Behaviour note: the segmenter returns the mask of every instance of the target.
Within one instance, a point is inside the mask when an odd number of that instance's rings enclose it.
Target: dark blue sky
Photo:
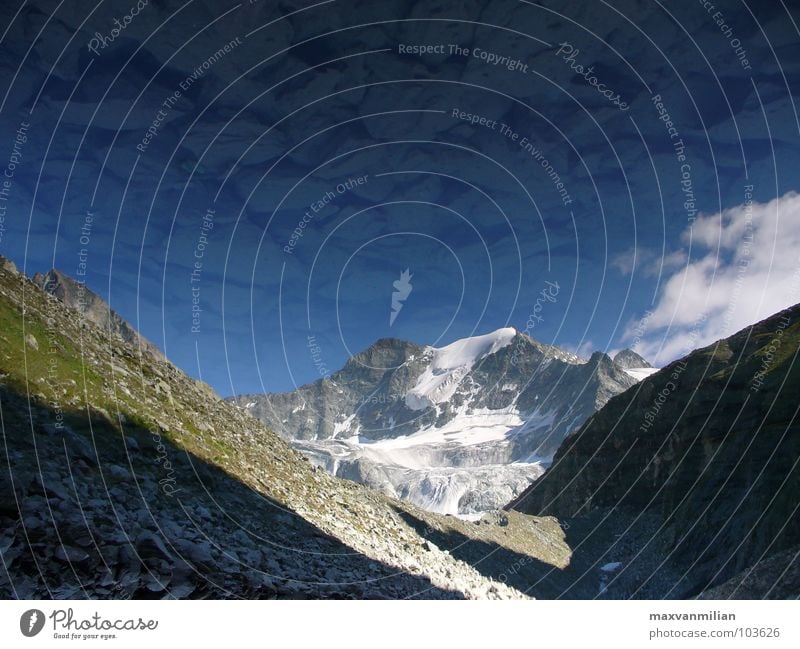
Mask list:
[[[378,338],[392,336],[435,345],[511,324],[546,342],[581,350],[612,350],[633,344],[661,361],[677,353],[695,312],[707,311],[716,319],[700,333],[710,339],[795,298],[795,286],[774,284],[792,273],[791,247],[800,217],[789,192],[800,189],[800,125],[794,100],[800,86],[800,13],[796,3],[717,2],[713,12],[700,3],[584,3],[472,2],[188,3],[150,1],[112,38],[115,22],[129,10],[104,3],[92,14],[79,2],[67,2],[51,16],[51,3],[5,4],[0,117],[0,163],[8,172],[0,250],[30,274],[53,266],[76,276],[82,249],[87,257],[87,283],[190,374],[203,377],[222,393],[286,390],[333,370]],[[759,236],[744,284],[735,282],[744,239],[729,240],[745,217]],[[407,268],[413,277],[390,327],[394,284]],[[751,201],[757,211],[729,218],[712,216]],[[788,196],[779,209],[772,220],[769,201]],[[541,301],[541,290],[558,285],[555,298]],[[699,222],[705,230],[702,242],[691,234]]]

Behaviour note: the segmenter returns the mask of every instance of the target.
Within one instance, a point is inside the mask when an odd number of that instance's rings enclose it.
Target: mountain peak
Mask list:
[[[380,338],[369,346],[349,358],[341,369],[335,372],[332,377],[338,381],[342,378],[342,372],[346,376],[361,376],[366,380],[369,375],[378,375],[384,372],[395,370],[403,366],[414,358],[422,356],[424,347],[399,338]]]
[[[504,327],[485,334],[462,338],[442,347],[434,348],[437,352],[443,352],[454,362],[459,362],[461,358],[474,357],[482,353],[488,355],[508,345],[518,333],[514,327]]]
[[[618,352],[613,358],[613,359],[616,364],[624,369],[643,368],[650,368],[653,366],[641,356],[632,350],[627,348]]]
[[[589,360],[589,363],[594,364],[598,364],[602,362],[612,363],[612,359],[604,352],[600,350],[593,352]]]

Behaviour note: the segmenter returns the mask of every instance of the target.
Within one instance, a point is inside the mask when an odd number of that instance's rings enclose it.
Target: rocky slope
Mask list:
[[[435,529],[445,529],[450,522],[314,468],[299,453],[245,412],[218,398],[208,386],[191,379],[163,359],[145,354],[125,339],[93,324],[4,263],[0,265],[0,409],[3,437],[0,455],[0,597],[181,597],[243,597],[514,598],[522,594],[493,577],[522,550],[544,561],[568,550],[556,533],[546,544],[534,539],[519,548],[506,538],[506,527],[489,524],[463,529],[476,531],[476,550],[492,568],[473,567],[429,539]]]
[[[36,273],[32,279],[33,283],[46,292],[54,296],[68,306],[82,313],[86,320],[120,337],[145,353],[161,357],[161,353],[159,349],[143,337],[102,299],[82,282],[76,280],[62,273],[54,268],[44,274]]]
[[[800,519],[797,515],[800,474],[796,460],[800,454],[800,424],[798,418],[800,383],[800,304],[667,366],[632,389],[612,399],[563,443],[547,473],[511,504],[511,509],[529,513],[554,515],[590,530],[587,534],[597,540],[595,562],[620,563],[608,580],[613,596],[691,596],[719,584],[759,562],[800,543]],[[605,547],[599,541],[613,521],[617,534]]]
[[[603,353],[596,353],[587,361],[553,346],[544,345],[510,327],[484,335],[460,340],[439,349],[394,339],[383,339],[351,358],[339,372],[289,393],[239,396],[233,401],[282,435],[308,457],[334,475],[349,478],[436,512],[455,514],[473,514],[499,508],[537,479],[563,438],[614,395],[635,384],[637,379]]]
[[[727,581],[700,594],[697,599],[798,599],[800,595],[800,545],[778,553],[757,562]]]

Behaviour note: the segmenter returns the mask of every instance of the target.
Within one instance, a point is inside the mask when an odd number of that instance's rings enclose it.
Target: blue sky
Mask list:
[[[727,1],[710,14],[699,2],[666,9],[657,3],[588,4],[556,12],[554,3],[333,3],[284,16],[311,4],[247,5],[227,10],[200,3],[175,18],[178,3],[152,3],[112,42],[95,54],[86,47],[93,34],[113,27],[114,8],[102,7],[76,32],[86,12],[67,4],[49,22],[27,58],[28,41],[50,13],[32,3],[15,16],[18,2],[0,9],[10,28],[3,43],[0,167],[16,159],[8,191],[0,250],[30,274],[54,265],[75,276],[82,248],[88,254],[87,282],[183,369],[210,382],[221,394],[287,390],[340,367],[351,355],[384,336],[437,344],[511,325],[545,341],[587,353],[632,345],[659,363],[680,354],[700,312],[709,314],[698,339],[707,343],[799,299],[793,281],[800,206],[792,191],[800,189],[800,127],[795,100],[800,84],[799,11],[787,3],[755,8]],[[408,269],[411,288],[391,326],[393,284]],[[542,290],[555,284],[558,292],[529,320]],[[400,45],[438,46],[429,53],[401,54]],[[27,123],[24,143],[15,134]],[[87,235],[86,212],[95,215]],[[309,335],[319,350],[309,353]]]

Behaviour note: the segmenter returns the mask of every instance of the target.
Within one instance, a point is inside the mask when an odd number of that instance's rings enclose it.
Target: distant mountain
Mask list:
[[[658,369],[652,367],[643,357],[628,348],[617,353],[614,357],[614,363],[618,366],[624,369],[626,373],[637,380],[641,380],[655,373]]]
[[[289,393],[239,396],[233,401],[279,433],[309,457],[334,475],[353,479],[436,512],[471,514],[500,507],[539,476],[564,437],[609,399],[637,383],[628,371],[598,351],[588,361],[558,348],[538,342],[510,327],[487,334],[459,340],[439,349],[394,339],[383,339],[351,358],[339,372]]]
[[[546,474],[509,505],[512,510],[569,519],[573,530],[588,525],[594,538],[603,538],[602,527],[615,524],[614,541],[593,559],[596,563],[620,563],[614,576],[611,596],[689,597],[742,573],[736,584],[751,584],[737,595],[760,597],[749,569],[773,555],[800,544],[800,468],[797,461],[800,456],[800,305],[786,310],[670,364],[625,393],[616,396],[564,441]],[[797,553],[783,553],[796,562]]]
[[[624,349],[617,353],[613,358],[614,362],[619,366],[626,369],[652,368],[652,366],[642,357],[631,349]]]
[[[42,290],[58,299],[71,308],[80,312],[91,322],[130,343],[145,352],[160,358],[162,354],[158,348],[139,334],[136,329],[132,326],[110,307],[106,302],[83,283],[71,278],[54,268],[44,274],[36,273],[31,280]]]

